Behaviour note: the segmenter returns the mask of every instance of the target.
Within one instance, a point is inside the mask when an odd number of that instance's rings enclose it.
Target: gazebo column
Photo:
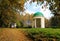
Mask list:
[[[41,28],[45,28],[45,22],[44,18],[41,18]]]
[[[36,27],[36,18],[35,20],[35,29]]]

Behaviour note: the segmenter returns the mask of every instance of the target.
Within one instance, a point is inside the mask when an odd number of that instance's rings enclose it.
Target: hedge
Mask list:
[[[27,36],[32,39],[34,40],[32,41],[43,41],[45,39],[47,41],[47,40],[50,41],[60,41],[60,29],[47,28],[29,28],[31,29],[27,29],[26,32],[28,33]]]

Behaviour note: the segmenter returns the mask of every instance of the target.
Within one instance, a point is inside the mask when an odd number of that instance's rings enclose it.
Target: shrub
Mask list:
[[[43,39],[47,38],[45,39],[48,40],[48,41],[51,40],[55,41],[53,40],[55,39],[57,41],[59,41],[60,39],[60,29],[47,28],[32,28],[27,30],[26,30],[28,34],[27,36],[28,36],[35,41],[36,39],[36,41]],[[42,40],[42,41],[43,41],[44,40]]]
[[[15,23],[17,24],[17,28],[21,27],[21,26],[20,22]]]

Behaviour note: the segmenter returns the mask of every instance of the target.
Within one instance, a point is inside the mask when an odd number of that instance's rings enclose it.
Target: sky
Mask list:
[[[25,12],[30,14],[34,13],[33,14],[37,12],[42,12],[45,18],[50,19],[53,15],[49,9],[50,5],[49,7],[49,3],[46,7],[46,3],[47,3],[45,0],[43,4],[41,4],[41,1],[37,6],[37,2],[32,2],[30,5],[30,0],[28,1],[24,4]],[[43,7],[43,8],[42,9],[42,7]]]

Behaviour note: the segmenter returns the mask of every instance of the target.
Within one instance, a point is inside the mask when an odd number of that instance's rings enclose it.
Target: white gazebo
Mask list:
[[[45,19],[42,13],[40,12],[36,12],[33,16],[33,22],[32,26],[36,28],[45,28]]]

